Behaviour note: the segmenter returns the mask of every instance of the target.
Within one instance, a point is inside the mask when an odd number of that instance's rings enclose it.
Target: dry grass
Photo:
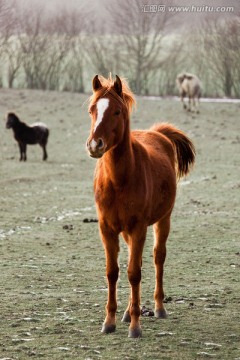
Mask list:
[[[187,132],[194,141],[197,149],[197,164],[191,175],[179,184],[178,196],[172,220],[172,229],[168,244],[168,253],[165,270],[165,290],[168,301],[166,305],[169,315],[167,320],[158,321],[153,318],[142,318],[143,338],[138,340],[127,339],[127,326],[119,321],[127,304],[128,284],[126,273],[127,250],[123,242],[120,256],[121,270],[118,295],[119,303],[117,332],[106,337],[100,333],[105,310],[106,286],[104,271],[105,261],[96,223],[84,223],[83,218],[95,218],[92,182],[95,161],[89,158],[85,151],[85,144],[90,125],[86,107],[81,107],[87,97],[75,94],[50,92],[1,90],[0,110],[2,114],[14,109],[21,118],[29,122],[39,120],[46,122],[51,130],[48,151],[50,160],[46,163],[41,162],[41,149],[36,146],[28,148],[28,163],[20,163],[17,146],[11,132],[1,126],[0,194],[1,198],[0,221],[0,286],[1,300],[0,341],[0,358],[19,359],[118,359],[174,359],[183,360],[213,357],[217,359],[225,360],[240,359],[239,343],[239,214],[240,210],[239,199],[239,145],[240,141],[239,104],[202,104],[199,116],[183,112],[181,103],[169,100],[139,100],[137,112],[132,115],[132,128],[147,128],[157,121],[170,121]],[[145,248],[143,263],[142,304],[153,308],[154,274],[152,256],[152,232],[150,228]]]

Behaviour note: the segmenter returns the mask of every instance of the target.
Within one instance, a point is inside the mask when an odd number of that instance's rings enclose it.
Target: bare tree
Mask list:
[[[84,61],[85,55],[82,43],[83,41],[79,36],[69,38],[69,51],[68,55],[69,59],[66,61],[65,74],[63,84],[63,88],[65,91],[80,92],[84,93],[85,89],[84,80]]]
[[[95,34],[91,34],[85,37],[84,45],[84,49],[87,56],[88,61],[92,66],[95,72],[104,76],[107,77],[110,72],[114,73],[118,73],[122,71],[123,57],[119,47],[119,36],[115,34],[113,35],[107,33],[102,25],[99,30],[99,26]],[[92,28],[93,31],[93,25]]]
[[[207,58],[207,64],[214,75],[213,81],[215,81],[216,85],[221,89],[226,96],[240,96],[240,68],[239,64],[240,54],[240,17],[233,17],[235,18],[221,19],[207,19],[205,23],[204,29],[201,33],[202,35]]]
[[[6,77],[5,74],[7,71],[7,76],[8,86],[12,87],[14,79],[16,75],[19,68],[19,59],[16,58],[16,55],[13,49],[13,38],[15,34],[16,26],[15,20],[16,18],[16,5],[14,0],[10,0],[8,1],[4,0],[0,0],[0,54],[2,66],[1,80],[1,86],[3,83],[3,78]]]
[[[12,6],[14,5],[14,1],[0,0],[0,30],[1,36],[6,37],[6,34],[12,33],[11,29],[13,26],[13,17]]]
[[[68,42],[65,36],[57,37],[51,37],[47,36],[41,36],[41,38],[38,37],[34,47],[34,51],[32,53],[32,63],[25,59],[25,65],[26,75],[28,70],[30,70],[27,74],[32,75],[34,76],[32,78],[30,75],[30,87],[53,90],[59,90],[64,72],[65,64],[65,59],[68,53]],[[33,84],[31,80],[34,79]]]
[[[66,46],[68,50],[68,54],[66,58],[65,71],[65,75],[63,81],[63,89],[70,91],[84,92],[85,89],[84,84],[84,60],[85,56],[84,45],[84,33],[88,26],[88,22],[87,22],[89,10],[87,11],[83,7],[76,9],[69,9],[69,10],[62,8],[55,16],[51,21],[52,25],[52,29],[47,32],[58,34],[59,37],[65,36]]]
[[[7,73],[7,78],[8,86],[9,88],[13,88],[14,81],[16,78],[22,65],[23,54],[22,51],[18,38],[14,37],[9,37],[5,43],[4,50],[4,57],[6,65]]]
[[[167,59],[167,54],[163,53],[162,41],[165,35],[165,31],[170,22],[173,18],[173,14],[166,11],[162,12],[157,8],[153,12],[154,9],[150,7],[151,1],[145,1],[145,7],[141,6],[138,0],[124,0],[120,2],[115,0],[107,7],[109,18],[112,19],[112,32],[120,36],[117,44],[125,70],[131,74],[130,80],[132,86],[138,94],[142,93],[144,88],[147,93],[148,85],[148,80],[152,72],[157,71]]]
[[[175,41],[173,39],[169,50],[166,44],[167,57],[167,61],[163,62],[162,66],[157,73],[158,90],[158,94],[164,96],[169,95],[178,94],[176,87],[176,78],[179,72],[185,69],[186,64],[186,60],[187,54],[183,50],[182,37],[177,37]],[[154,77],[155,73],[154,71],[152,76]]]
[[[68,41],[67,42],[68,35],[62,35],[54,34],[49,26],[49,22],[46,21],[44,15],[44,8],[40,7],[37,12],[30,9],[25,9],[24,13],[24,17],[20,18],[19,23],[19,36],[18,38],[20,43],[23,56],[22,57],[22,66],[25,73],[25,79],[28,88],[50,89],[59,89],[65,57],[66,57],[69,50]]]

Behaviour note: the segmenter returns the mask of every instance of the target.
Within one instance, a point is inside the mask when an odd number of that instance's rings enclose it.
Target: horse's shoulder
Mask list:
[[[101,159],[97,161],[97,162],[94,175],[94,190],[96,191],[100,191],[104,188],[107,188],[110,192],[112,189],[112,184],[108,177],[105,173],[103,169],[103,164]]]

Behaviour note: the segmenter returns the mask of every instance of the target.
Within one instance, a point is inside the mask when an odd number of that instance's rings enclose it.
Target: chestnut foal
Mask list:
[[[108,299],[106,307],[106,316],[102,329],[102,333],[110,333],[115,331],[116,325],[116,312],[117,308],[116,287],[119,271],[118,261],[119,245],[119,234],[121,233],[129,248],[128,276],[131,287],[131,292],[128,306],[121,321],[130,322],[129,337],[140,337],[142,333],[139,319],[140,315],[140,291],[142,256],[148,225],[154,225],[154,259],[156,272],[155,299],[155,317],[160,318],[166,318],[166,313],[163,303],[164,296],[163,287],[163,269],[166,253],[166,243],[170,228],[170,218],[175,199],[177,178],[186,175],[195,161],[195,151],[194,146],[190,139],[181,131],[169,124],[156,124],[151,129],[144,131],[130,131],[130,114],[135,101],[132,93],[125,82],[116,75],[116,80],[100,78],[96,75],[93,80],[93,94],[90,100],[89,111],[92,121],[90,135],[87,141],[87,148],[91,157],[98,158],[95,174],[94,185],[95,198],[99,220],[99,228],[106,255],[106,272],[108,283]]]

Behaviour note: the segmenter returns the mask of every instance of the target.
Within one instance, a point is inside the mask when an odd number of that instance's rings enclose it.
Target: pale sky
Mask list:
[[[17,4],[26,6],[34,8],[34,4],[42,6],[43,5],[47,10],[55,12],[62,8],[67,10],[73,8],[82,9],[88,11],[93,16],[95,23],[107,25],[109,21],[109,13],[107,17],[105,11],[106,4],[113,4],[113,0],[16,0]],[[214,13],[218,16],[240,15],[240,0],[175,0],[176,6],[202,6],[206,5],[211,7],[224,6],[234,6],[234,13]],[[204,12],[193,12],[177,14],[178,15],[182,15],[177,17],[179,24],[183,27],[193,24],[199,24],[205,16],[212,16],[211,13],[202,11]],[[139,8],[145,4],[159,4],[167,6],[171,4],[173,0],[137,0],[139,4]],[[118,0],[120,4],[122,0]],[[113,10],[114,12],[114,5]]]
[[[27,4],[29,5],[36,4],[40,3],[53,8],[60,5],[63,5],[67,7],[74,7],[91,6],[95,7],[99,9],[104,6],[104,3],[111,3],[111,0],[40,0],[42,1],[36,0],[17,0],[17,3]],[[234,6],[239,9],[239,0],[182,0],[175,0],[175,4],[178,6],[185,5],[194,5],[199,6],[203,5],[214,6]],[[169,5],[169,0],[153,0],[152,3],[153,4]],[[147,2],[143,0],[139,0],[139,5],[143,5]],[[121,0],[118,1],[121,2]]]

